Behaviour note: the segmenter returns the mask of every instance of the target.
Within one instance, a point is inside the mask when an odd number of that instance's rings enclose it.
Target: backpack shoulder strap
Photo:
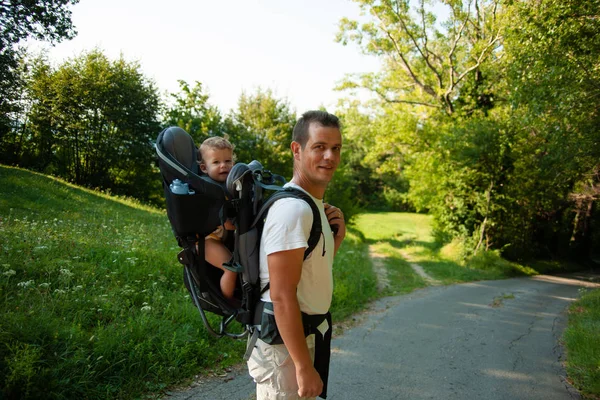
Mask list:
[[[304,260],[308,257],[317,245],[320,239],[322,232],[322,228],[320,212],[317,206],[310,196],[304,192],[298,189],[288,187],[272,194],[263,204],[258,212],[253,224],[255,226],[265,217],[268,210],[273,204],[276,201],[280,199],[289,197],[302,199],[309,204],[313,213],[313,222],[308,240],[307,241],[308,246],[304,254]]]

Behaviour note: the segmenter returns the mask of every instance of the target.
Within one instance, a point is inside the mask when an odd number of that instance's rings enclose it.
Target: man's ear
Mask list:
[[[291,149],[295,160],[299,160],[300,155],[301,147],[300,143],[293,141],[291,143]]]

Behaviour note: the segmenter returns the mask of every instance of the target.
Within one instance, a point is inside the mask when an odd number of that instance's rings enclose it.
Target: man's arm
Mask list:
[[[301,275],[305,248],[289,250],[273,253],[267,256],[270,281],[270,296],[274,306],[274,312],[278,330],[293,361],[296,369],[296,377],[299,388],[298,393],[299,397],[316,397],[322,392],[323,386],[322,380],[315,369],[307,346],[302,323],[301,313],[297,297],[297,288]]]

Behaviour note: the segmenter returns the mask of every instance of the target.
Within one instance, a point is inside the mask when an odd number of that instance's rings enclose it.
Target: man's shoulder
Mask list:
[[[309,204],[304,200],[300,198],[296,197],[285,197],[274,202],[269,211],[269,213],[278,213],[291,214],[295,216],[308,214],[312,215],[312,210]]]

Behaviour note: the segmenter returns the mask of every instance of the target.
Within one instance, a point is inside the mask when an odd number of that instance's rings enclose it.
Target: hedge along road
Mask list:
[[[567,383],[562,365],[563,355],[559,341],[566,322],[566,307],[577,298],[580,287],[599,287],[577,275],[566,277],[541,276],[494,281],[484,281],[441,287],[430,287],[402,296],[383,299],[376,303],[359,324],[334,339],[328,400],[379,399],[497,399],[557,400],[579,398],[577,392]],[[253,399],[254,385],[242,367],[238,373],[223,379],[212,379],[183,392],[171,393],[164,399]]]

